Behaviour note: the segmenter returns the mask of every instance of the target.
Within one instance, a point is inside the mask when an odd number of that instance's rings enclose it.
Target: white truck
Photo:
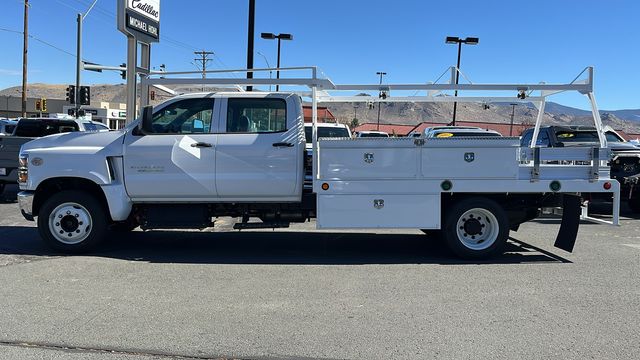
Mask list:
[[[312,92],[227,92],[180,95],[152,108],[145,105],[141,118],[123,130],[100,133],[71,133],[50,136],[27,143],[21,148],[18,199],[23,216],[37,221],[38,230],[45,243],[58,250],[73,253],[87,251],[105,239],[110,229],[203,228],[213,226],[217,217],[236,217],[235,229],[278,228],[315,218],[319,229],[369,229],[374,228],[419,229],[427,233],[439,233],[456,255],[466,258],[484,258],[501,252],[511,230],[517,230],[519,225],[538,216],[541,207],[564,205],[563,221],[555,245],[572,252],[580,218],[592,220],[581,206],[580,193],[607,193],[613,198],[612,224],[618,224],[619,184],[610,178],[605,138],[600,147],[570,148],[522,148],[517,137],[432,138],[318,138],[316,128],[313,135],[314,159],[306,162],[302,97],[311,97],[316,126],[318,101],[358,101],[362,96],[338,98],[328,94],[330,90],[377,90],[379,85],[341,87],[326,79],[316,78],[314,69],[310,79],[279,79],[280,85],[308,85]],[[521,89],[546,91],[568,89],[584,91],[592,101],[590,68],[588,82],[556,85],[505,85],[499,90],[512,89],[519,97],[492,98],[488,101],[535,101],[544,113],[544,96],[523,98]],[[384,85],[385,89],[436,89],[479,90],[478,85],[423,84],[417,85]],[[187,83],[193,84],[203,79],[170,79],[166,72],[161,79],[144,78],[141,85]],[[428,95],[420,97],[389,97],[381,101],[447,101],[451,98]],[[304,188],[305,167],[311,167],[312,187]],[[601,130],[599,115],[593,101],[595,125]],[[269,79],[250,79],[247,84],[261,84]],[[219,83],[228,84],[229,79],[221,79]]]

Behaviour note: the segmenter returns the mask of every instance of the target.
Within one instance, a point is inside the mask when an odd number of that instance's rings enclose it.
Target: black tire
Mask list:
[[[109,223],[107,214],[102,204],[92,195],[84,191],[66,190],[55,194],[45,201],[39,211],[37,222],[39,233],[45,244],[53,249],[66,253],[84,253],[93,249],[105,239]]]
[[[481,196],[459,200],[446,212],[443,236],[448,247],[458,256],[465,259],[484,259],[502,253],[509,234],[509,224],[507,215],[503,208],[493,200]]]

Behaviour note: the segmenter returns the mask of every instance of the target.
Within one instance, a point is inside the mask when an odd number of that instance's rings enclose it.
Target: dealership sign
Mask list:
[[[160,18],[160,0],[118,0],[118,29],[122,32],[128,35],[134,36],[138,41],[146,43],[159,42]]]

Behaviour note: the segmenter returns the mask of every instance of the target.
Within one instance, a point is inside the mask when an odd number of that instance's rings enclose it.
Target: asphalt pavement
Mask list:
[[[455,259],[439,242],[416,231],[316,231],[314,223],[301,224],[285,230],[233,231],[227,219],[204,231],[135,231],[128,234],[112,234],[108,242],[94,253],[82,256],[68,256],[50,251],[40,242],[34,223],[22,219],[15,201],[15,189],[9,189],[0,203],[0,359],[472,359],[476,358],[631,359],[640,358],[640,222],[626,211],[622,227],[582,224],[574,254],[552,247],[560,219],[544,218],[524,224],[518,232],[513,232],[506,254],[488,261],[472,262]]]

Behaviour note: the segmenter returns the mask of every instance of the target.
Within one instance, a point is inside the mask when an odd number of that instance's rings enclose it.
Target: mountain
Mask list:
[[[447,123],[452,119],[453,103],[384,103],[380,109],[380,122],[384,124],[416,124],[423,121],[430,121]],[[457,103],[457,120],[466,121],[508,123],[511,119],[512,106],[504,103],[498,104]],[[592,124],[591,112],[547,101],[545,107],[544,124]],[[364,103],[332,103],[327,106],[340,122],[349,123],[356,116],[360,123],[371,122],[377,122],[378,107],[370,108]],[[640,109],[625,109],[621,110],[600,110],[603,124],[632,133],[640,133]],[[91,86],[91,102],[126,102],[126,88],[124,84],[99,84]],[[33,83],[28,86],[29,97],[39,97],[65,99],[67,85],[41,84]],[[536,119],[537,111],[532,104],[523,104],[515,107],[514,123],[534,124]],[[20,87],[12,87],[0,91],[0,96],[19,96]],[[174,89],[181,93],[202,91],[201,87],[180,87]],[[171,96],[156,90],[155,104]],[[207,88],[207,91],[216,91],[222,89],[216,88]]]
[[[416,124],[424,121],[446,123],[451,122],[453,111],[453,103],[383,103],[380,109],[380,124]],[[538,110],[531,104],[516,105],[514,110],[510,104],[496,104],[458,103],[457,108],[456,119],[462,121],[510,123],[512,110],[514,111],[514,123],[535,124]],[[549,101],[545,106],[544,124],[562,124],[593,125],[591,112],[566,106]],[[370,109],[363,103],[333,103],[320,105],[327,106],[340,122],[350,123],[355,114],[359,123],[373,123],[377,122],[378,111],[377,107]],[[604,124],[631,133],[640,133],[640,121],[633,121],[624,119],[618,116],[616,111],[600,111],[601,117]],[[640,110],[622,110],[630,112],[633,116],[633,111],[640,113]]]

